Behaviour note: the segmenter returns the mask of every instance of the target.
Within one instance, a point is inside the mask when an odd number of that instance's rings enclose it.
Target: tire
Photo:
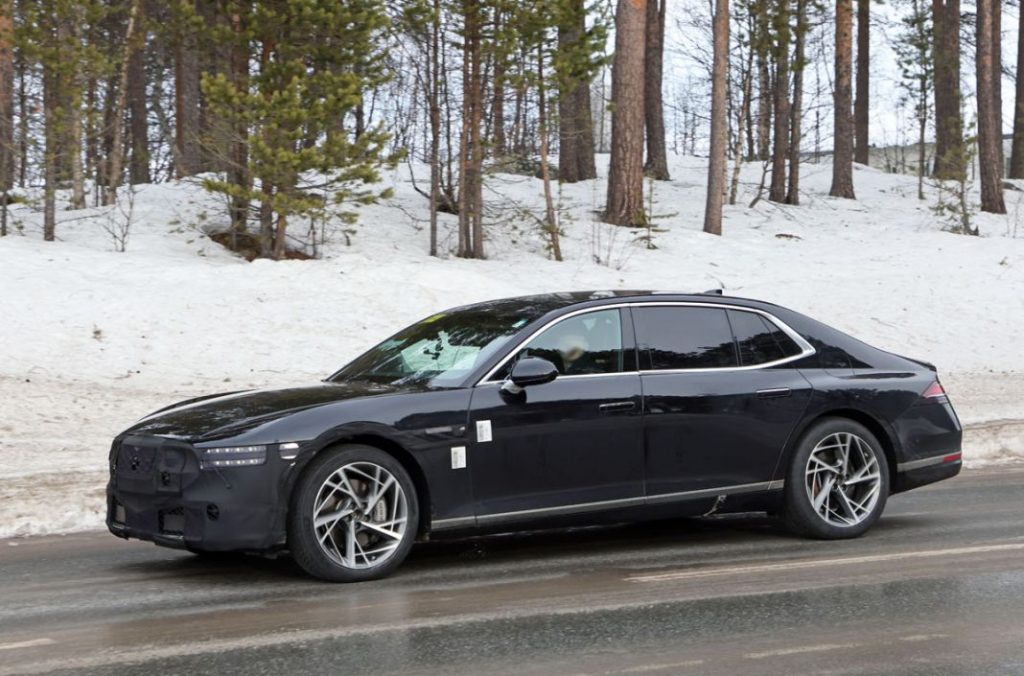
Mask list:
[[[407,471],[394,457],[377,448],[363,445],[345,445],[323,452],[305,470],[293,495],[288,516],[288,545],[295,562],[310,575],[331,582],[356,582],[382,578],[392,573],[408,555],[417,534],[419,507],[414,485]]]
[[[786,477],[783,519],[788,529],[799,535],[821,539],[845,539],[858,537],[867,531],[882,515],[889,492],[889,472],[886,457],[877,438],[863,425],[845,418],[826,418],[814,424],[804,433],[794,451]]]

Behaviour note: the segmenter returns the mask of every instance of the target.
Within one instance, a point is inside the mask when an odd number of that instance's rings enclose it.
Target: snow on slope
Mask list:
[[[219,201],[187,182],[142,187],[127,253],[114,253],[102,209],[61,213],[57,244],[39,242],[40,215],[22,207],[14,211],[26,234],[0,239],[0,460],[0,536],[92,528],[101,525],[105,461],[110,437],[148,411],[180,398],[213,391],[302,382],[320,378],[398,328],[444,307],[497,297],[558,290],[637,288],[696,291],[722,286],[727,293],[762,298],[800,310],[884,348],[937,363],[969,432],[967,463],[1000,461],[1024,455],[1024,349],[1024,226],[1016,228],[1024,193],[1007,192],[1010,216],[979,215],[980,239],[944,233],[926,203],[916,200],[916,180],[861,168],[856,172],[857,202],[827,198],[831,167],[823,163],[804,167],[802,206],[727,207],[722,239],[701,233],[705,161],[681,157],[673,164],[673,181],[654,185],[655,249],[647,249],[634,233],[595,222],[603,200],[604,180],[562,188],[565,263],[549,261],[535,221],[524,212],[541,213],[541,182],[506,174],[487,179],[489,261],[426,257],[426,202],[411,187],[406,167],[391,176],[397,196],[387,203],[365,209],[349,246],[336,234],[323,260],[244,263],[202,233],[221,219]],[[760,166],[746,169],[740,203],[749,203],[760,176]],[[444,217],[441,241],[450,250],[454,237],[454,218]]]

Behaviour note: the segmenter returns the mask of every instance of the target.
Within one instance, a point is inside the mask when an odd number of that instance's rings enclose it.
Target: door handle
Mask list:
[[[774,398],[791,396],[792,392],[791,388],[773,388],[771,389],[764,389],[756,391],[756,396],[760,398]]]
[[[598,409],[602,412],[624,411],[633,410],[636,408],[636,401],[619,401],[617,402],[612,402],[600,404]]]

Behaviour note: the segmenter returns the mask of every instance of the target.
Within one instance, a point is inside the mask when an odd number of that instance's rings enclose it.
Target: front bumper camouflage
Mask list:
[[[233,550],[264,551],[284,545],[286,506],[294,464],[268,452],[267,464],[259,466],[201,470],[197,450],[184,441],[153,436],[131,436],[115,440],[111,453],[110,476],[107,491],[107,527],[116,536],[150,541],[165,546],[201,551],[222,551]]]

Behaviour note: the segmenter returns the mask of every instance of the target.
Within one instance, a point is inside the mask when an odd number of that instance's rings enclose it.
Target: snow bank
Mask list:
[[[106,452],[112,435],[148,411],[180,398],[221,389],[288,384],[320,378],[389,333],[440,308],[497,297],[558,290],[637,288],[694,291],[723,286],[727,293],[763,298],[800,310],[882,347],[936,363],[969,430],[966,452],[969,465],[1024,456],[1020,402],[1024,389],[1024,351],[1016,346],[1024,332],[1024,239],[1012,238],[1024,193],[1007,192],[1010,216],[979,215],[980,239],[943,233],[927,203],[917,201],[915,179],[857,168],[858,201],[828,199],[829,165],[806,165],[801,208],[761,202],[754,208],[727,207],[722,239],[701,233],[705,163],[681,157],[673,164],[673,181],[654,185],[655,248],[647,249],[634,232],[594,222],[603,198],[603,180],[562,188],[565,263],[548,261],[538,227],[524,212],[541,213],[541,184],[533,179],[505,175],[488,178],[486,197],[491,206],[487,262],[427,257],[426,204],[409,183],[407,167],[394,174],[395,199],[365,210],[348,247],[339,234],[326,246],[324,260],[244,263],[208,239],[203,232],[221,218],[219,202],[188,182],[142,187],[127,253],[114,253],[102,209],[60,214],[59,243],[39,242],[40,214],[21,206],[13,213],[26,235],[0,239],[0,459],[0,536],[91,528],[100,525]],[[740,202],[750,202],[761,168],[748,168]],[[440,241],[450,249],[454,238],[454,218],[444,217]]]

